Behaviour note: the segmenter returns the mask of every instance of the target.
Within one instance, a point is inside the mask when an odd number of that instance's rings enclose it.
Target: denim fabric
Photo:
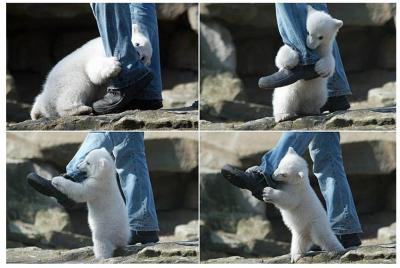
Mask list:
[[[316,52],[309,49],[306,45],[307,29],[306,31],[307,8],[307,4],[303,3],[276,3],[275,5],[278,28],[283,42],[299,53],[300,57],[300,64],[306,65],[311,64],[315,64],[319,58]],[[328,90],[329,96],[351,95],[351,91],[347,79],[336,40],[333,46],[333,54],[336,62],[335,73],[328,81]],[[315,9],[327,12],[328,14],[327,4],[313,3],[311,6]]]
[[[287,132],[283,134],[275,147],[263,156],[259,169],[266,174],[272,174],[274,170],[278,167],[280,161],[285,155],[290,146],[300,155],[304,155],[305,151],[308,147],[313,164],[313,172],[317,179],[327,207],[327,214],[334,232],[339,235],[362,232],[360,223],[357,214],[348,180],[344,169],[340,144],[340,135],[336,132]]]
[[[91,6],[96,19],[100,35],[102,39],[105,50],[107,56],[114,56],[118,58],[122,66],[121,74],[111,80],[109,88],[118,89],[128,87],[138,80],[150,70],[154,73],[154,79],[146,89],[137,93],[137,99],[158,100],[162,100],[161,93],[162,89],[161,78],[160,60],[158,38],[157,16],[156,15],[155,4],[139,4],[117,3],[92,3]],[[147,31],[153,49],[152,60],[149,69],[141,62],[135,49],[131,41],[133,23],[137,23],[141,30]]]
[[[147,34],[151,43],[153,52],[151,62],[149,66],[155,76],[149,86],[143,91],[138,93],[137,99],[144,99],[161,100],[162,98],[161,94],[162,90],[161,70],[160,61],[159,41],[158,30],[158,26],[156,8],[156,4],[152,3],[130,3],[130,11],[132,24],[136,24],[140,27],[140,32]]]
[[[90,151],[103,147],[114,157],[117,171],[126,200],[131,229],[137,231],[155,231],[159,230],[157,217],[151,184],[148,171],[145,153],[143,132],[93,132],[88,134],[86,138],[77,152],[66,168],[67,174],[71,176],[77,181],[81,181],[85,180],[85,175],[80,172],[77,167],[78,165]]]

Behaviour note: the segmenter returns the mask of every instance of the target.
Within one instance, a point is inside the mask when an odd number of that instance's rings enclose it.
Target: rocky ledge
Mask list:
[[[315,252],[309,253],[304,257],[300,259],[297,263],[349,263],[392,264],[396,264],[396,245],[394,244],[387,244],[364,246],[354,248],[339,254],[340,253]],[[262,263],[273,264],[290,263],[290,255],[285,255],[267,259],[263,258],[246,258],[235,256],[225,258],[211,259],[204,262],[206,263],[240,263],[244,264],[253,263]]]
[[[93,254],[92,247],[86,247],[69,250],[59,250],[43,249],[36,247],[13,248],[7,249],[6,257],[7,259],[7,263],[112,263],[110,264],[119,263],[198,263],[199,250],[197,242],[164,242],[162,243],[130,246],[125,249],[115,253],[116,257],[100,261],[95,259]]]
[[[189,108],[173,109],[165,109],[153,111],[141,111],[137,110],[129,111],[117,114],[112,114],[96,116],[91,115],[79,116],[71,116],[52,118],[43,118],[34,121],[28,120],[18,123],[11,123],[7,124],[8,130],[117,130],[156,129],[160,130],[177,129],[198,129],[198,111],[195,109],[187,107]]]
[[[319,130],[373,130],[394,130],[396,123],[396,107],[386,107],[384,108],[374,108],[342,111],[314,116],[308,116],[295,119],[292,121],[287,121],[276,123],[275,122],[273,117],[266,117],[252,121],[237,123],[214,123],[207,121],[201,121],[201,128],[206,130],[227,129],[250,130],[289,130],[296,129]]]

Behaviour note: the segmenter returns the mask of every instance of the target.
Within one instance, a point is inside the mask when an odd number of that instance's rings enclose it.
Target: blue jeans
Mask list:
[[[280,161],[285,155],[289,147],[292,147],[299,155],[303,155],[308,145],[309,152],[313,163],[313,172],[317,179],[327,207],[327,214],[334,232],[339,235],[354,233],[361,233],[362,231],[355,207],[351,191],[346,175],[343,164],[342,155],[340,144],[340,134],[337,132],[286,132],[281,137],[276,146],[262,157],[262,161],[259,167],[260,171],[270,175],[278,166]]]
[[[80,162],[84,159],[89,152],[95,149],[104,148],[114,157],[116,168],[126,200],[131,230],[140,231],[155,231],[159,230],[157,217],[151,184],[149,176],[145,154],[144,141],[144,136],[143,132],[92,132],[87,135],[86,138],[77,152],[66,168],[67,174],[74,178],[76,181],[80,182],[86,179],[85,174],[79,171],[77,167]]]
[[[315,51],[308,48],[306,44],[307,30],[306,31],[307,8],[307,4],[303,3],[276,3],[275,5],[278,28],[283,41],[287,45],[299,53],[300,57],[300,64],[306,65],[310,64],[314,64],[320,59]],[[333,54],[336,63],[334,75],[328,80],[328,93],[330,97],[345,95],[351,95],[351,91],[340,55],[338,46],[335,40],[333,48]],[[328,14],[327,4],[314,3],[310,5],[315,9],[327,12]]]
[[[120,3],[92,3],[91,5],[103,43],[105,50],[106,56],[114,56],[118,58],[121,63],[122,69],[119,75],[111,80],[109,87],[115,89],[124,88],[130,86],[144,74],[148,71],[146,66],[139,59],[138,54],[131,41],[132,31],[132,24],[138,24],[141,31],[149,36],[153,51],[151,62],[149,68],[154,73],[154,78],[146,89],[137,93],[136,99],[153,100],[162,100],[161,93],[162,89],[160,59],[157,18],[155,4],[144,4],[134,3],[130,4]]]

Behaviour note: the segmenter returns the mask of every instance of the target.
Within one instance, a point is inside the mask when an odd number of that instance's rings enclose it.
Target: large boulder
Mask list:
[[[242,81],[231,72],[225,72],[223,73],[216,73],[208,75],[203,78],[201,82],[201,100],[202,104],[214,105],[223,101],[242,101],[246,100]]]
[[[393,107],[389,107],[385,108],[370,108],[355,110],[332,112],[334,113],[311,116],[307,116],[295,119],[278,123],[275,122],[273,117],[267,117],[246,122],[230,123],[226,123],[222,124],[205,121],[201,121],[201,128],[205,130],[210,129],[215,129],[214,124],[215,124],[219,130],[235,129],[238,130],[306,130],[394,130],[396,123],[396,109]]]
[[[343,263],[352,264],[350,263],[365,264],[396,264],[396,244],[384,244],[382,245],[378,245],[364,246],[348,250],[341,253],[323,252],[313,252],[307,253],[305,257],[301,258],[297,263],[305,264],[324,263],[328,263],[332,264]],[[236,256],[208,260],[204,263],[212,263],[217,264],[228,263],[253,264],[257,263],[270,264],[286,264],[290,263],[290,255],[286,254],[278,257],[266,259],[267,258],[247,258]]]
[[[122,113],[97,116],[90,115],[76,116],[70,116],[51,118],[43,118],[34,121],[30,120],[13,124],[8,124],[7,127],[10,130],[120,130],[153,129],[163,130],[170,129],[198,129],[198,120],[197,111],[190,107],[185,109],[146,111],[135,110],[133,111],[127,111]]]
[[[34,223],[36,213],[40,210],[46,210],[50,208],[58,206],[56,200],[42,195],[41,195],[27,184],[26,175],[31,172],[35,172],[46,178],[50,178],[59,173],[56,170],[50,166],[45,164],[41,165],[38,164],[29,160],[7,159],[6,171],[7,189],[6,188],[7,196],[7,218],[11,220],[21,220],[28,223]]]
[[[221,24],[216,21],[210,20],[201,20],[200,25],[200,47],[201,59],[200,63],[202,68],[205,68],[222,72],[227,71],[235,73],[236,71],[236,51],[234,43],[231,35],[228,29]]]
[[[41,249],[37,247],[31,247],[7,249],[6,256],[6,263],[38,263],[42,264],[51,263],[106,263],[110,264],[121,263],[198,263],[199,252],[197,243],[164,242],[163,243],[129,246],[126,249],[115,252],[115,257],[103,260],[95,260],[92,247],[85,247],[69,250],[59,250]]]
[[[368,92],[368,103],[375,107],[388,107],[395,106],[396,104],[396,83],[394,82],[389,82],[379,88],[370,89]]]

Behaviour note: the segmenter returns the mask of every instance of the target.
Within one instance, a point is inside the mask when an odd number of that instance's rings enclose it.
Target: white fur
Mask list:
[[[272,176],[274,180],[280,181],[282,186],[277,189],[269,187],[264,188],[263,193],[263,201],[272,203],[280,210],[284,222],[290,230],[292,234],[291,253],[291,261],[295,262],[301,258],[309,249],[313,242],[318,245],[324,250],[338,252],[345,250],[334,234],[330,226],[328,218],[322,205],[309,183],[307,162],[301,157],[290,147],[288,151],[277,167]]]
[[[135,47],[137,52],[139,53],[139,57],[144,64],[149,65],[151,62],[152,54],[153,52],[149,36],[148,36],[146,31],[141,31],[139,25],[133,23],[132,28],[132,42]]]
[[[43,87],[42,91],[36,98],[30,114],[33,121],[43,117],[92,114],[92,110],[91,105],[97,100],[104,95],[109,79],[120,74],[121,66],[117,58],[113,57],[106,57],[101,38],[95,38],[65,57],[55,65],[48,75]],[[132,40],[133,44],[136,48],[140,58],[146,64],[150,64],[152,53],[152,49],[149,39],[144,35],[139,32],[138,26],[134,24],[133,29]]]
[[[343,22],[333,18],[328,14],[324,12],[315,10],[309,5],[306,26],[308,33],[306,44],[311,49],[315,49],[320,58],[315,67],[315,71],[321,76],[311,80],[300,80],[290,85],[275,89],[273,96],[273,112],[276,122],[292,119],[298,116],[320,114],[320,109],[325,103],[328,97],[327,84],[328,78],[334,74],[335,68],[335,61],[332,52],[332,47],[337,33]],[[275,59],[276,66],[280,69],[291,69],[299,64],[299,57],[298,53],[288,46],[284,44],[279,50]]]
[[[116,181],[116,170],[114,162],[109,153],[104,148],[91,151],[82,162],[78,166],[79,170],[86,172],[88,178],[81,183],[78,183],[68,180],[61,176],[56,177],[52,179],[52,184],[58,189],[76,202],[87,202],[88,210],[88,221],[92,234],[93,248],[96,259],[103,259],[112,257],[115,249],[124,247],[128,244],[131,235],[129,226],[128,213]]]

